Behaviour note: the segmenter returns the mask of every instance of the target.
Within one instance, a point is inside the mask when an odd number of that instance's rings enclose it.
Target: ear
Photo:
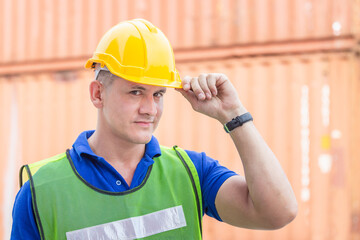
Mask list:
[[[103,100],[102,96],[103,86],[99,81],[94,80],[90,83],[89,87],[90,97],[93,104],[96,108],[102,108],[103,106]]]

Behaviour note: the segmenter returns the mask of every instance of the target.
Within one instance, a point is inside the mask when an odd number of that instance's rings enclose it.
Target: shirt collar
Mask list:
[[[73,145],[73,149],[74,149],[81,159],[81,155],[85,154],[89,156],[91,156],[95,158],[100,158],[91,149],[87,140],[95,131],[96,130],[88,130],[90,131],[85,131],[80,134],[76,140]],[[152,137],[150,141],[150,142],[145,145],[145,155],[150,158],[152,159],[161,155],[160,145],[159,144],[157,139],[153,136]]]
[[[145,155],[146,155],[151,158],[159,157],[161,155],[161,151],[160,146],[157,139],[153,136],[152,137],[150,141],[150,142],[145,145]]]

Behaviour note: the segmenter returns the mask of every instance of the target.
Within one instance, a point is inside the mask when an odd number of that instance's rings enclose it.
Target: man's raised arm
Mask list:
[[[219,190],[215,200],[216,207],[219,214],[223,221],[235,226],[254,229],[275,229],[283,227],[294,219],[297,213],[297,202],[291,186],[279,162],[258,131],[252,121],[246,121],[243,125],[235,128],[229,133],[236,147],[241,159],[244,169],[245,176],[234,176],[225,181]],[[227,123],[236,117],[247,113],[246,109],[242,104],[235,89],[227,77],[224,74],[212,73],[210,74],[202,74],[198,77],[185,77],[182,81],[183,89],[178,90],[190,103],[194,110],[216,119],[223,125]]]

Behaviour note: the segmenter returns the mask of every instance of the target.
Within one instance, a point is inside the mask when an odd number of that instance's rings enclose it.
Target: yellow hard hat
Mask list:
[[[109,30],[101,39],[94,53],[92,58],[89,59],[85,65],[86,69],[95,68],[96,63],[101,64],[101,67],[105,67],[113,74],[130,81],[145,84],[168,87],[181,88],[181,79],[175,67],[175,61],[173,51],[169,41],[162,32],[151,23],[143,19],[135,19],[133,20],[121,22]]]

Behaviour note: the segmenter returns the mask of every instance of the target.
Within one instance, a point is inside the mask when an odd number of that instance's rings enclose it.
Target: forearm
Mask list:
[[[284,222],[288,221],[288,218],[294,217],[297,211],[296,200],[290,184],[279,162],[256,128],[253,122],[250,121],[244,124],[244,125],[233,130],[230,134],[238,151],[243,164],[246,182],[249,192],[248,197],[251,202],[255,212],[257,212],[264,220],[268,219],[276,223],[273,225],[280,225]]]

